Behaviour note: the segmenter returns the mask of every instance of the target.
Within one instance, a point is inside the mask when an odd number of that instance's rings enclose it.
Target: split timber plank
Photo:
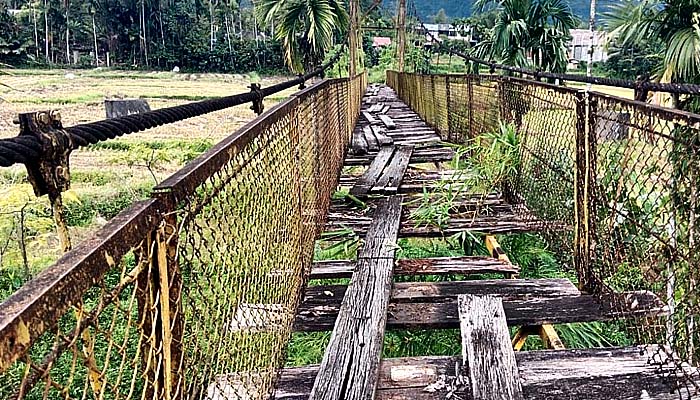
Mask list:
[[[362,130],[365,140],[366,140],[368,149],[372,151],[376,151],[379,150],[380,145],[370,126],[365,126]]]
[[[384,170],[394,151],[394,147],[383,147],[376,156],[368,169],[357,181],[355,185],[351,188],[350,193],[355,196],[364,196],[369,192],[381,175],[382,171]]]
[[[524,398],[530,400],[580,399],[584,400],[638,400],[642,399],[657,400],[695,399],[687,389],[680,393],[672,391],[672,387],[659,372],[661,366],[651,361],[660,347],[653,346],[578,350],[555,350],[520,352],[515,354],[517,362]],[[379,400],[445,400],[447,393],[446,388],[426,392],[425,387],[438,387],[435,382],[449,380],[455,376],[455,370],[462,362],[461,357],[439,356],[389,358],[381,361],[377,394],[375,398]],[[307,400],[318,369],[318,364],[301,367],[286,368],[282,370],[273,398],[277,400]],[[460,387],[455,394],[464,399],[469,397],[464,392],[468,387]]]
[[[446,226],[442,228],[435,226],[416,225],[414,221],[402,221],[399,237],[418,237],[431,238],[448,236],[465,231],[494,234],[534,232],[546,230],[562,230],[567,228],[564,224],[553,221],[544,221],[525,219],[512,214],[496,214],[492,216],[480,216],[473,218],[453,218],[448,220]],[[339,228],[351,229],[358,234],[363,234],[367,231],[368,221],[355,219],[351,216],[346,217],[335,215],[330,218],[326,225],[326,231],[332,231]],[[351,195],[363,195],[367,192],[353,193],[351,188]]]
[[[392,130],[396,129],[396,125],[394,121],[389,116],[380,114],[378,117],[381,121],[386,127],[387,129]]]
[[[387,310],[391,293],[395,247],[401,215],[402,196],[392,196],[380,201],[375,218],[370,228],[364,245],[358,255],[358,263],[340,308],[338,317],[312,390],[309,399],[314,400],[320,399],[327,400],[339,399],[348,400],[372,399],[376,390],[387,316]]]
[[[520,271],[518,267],[493,258],[487,257],[471,256],[473,257],[447,257],[420,259],[400,259],[393,271],[395,276],[416,275],[464,275],[487,274],[502,274],[507,275],[516,274]],[[355,261],[347,260],[331,260],[314,262],[309,279],[329,279],[350,278],[355,267]]]
[[[444,148],[427,147],[423,148],[415,148],[410,161],[410,164],[444,162],[452,161],[455,155],[453,150],[449,148]],[[348,166],[363,165],[369,165],[372,160],[371,156],[364,155],[360,156],[356,154],[354,156],[346,157],[344,165]]]
[[[511,345],[508,327],[501,299],[493,296],[475,296],[461,293],[458,297],[458,309],[462,342],[462,353],[465,367],[473,400],[523,400],[519,374],[514,352]]]
[[[365,118],[370,124],[377,124],[380,122],[375,118],[370,114],[370,113],[366,111],[362,111],[362,114]]]
[[[538,298],[572,296],[578,296],[581,292],[567,279],[533,279],[529,280],[519,279],[485,279],[481,280],[430,282],[394,282],[391,297],[392,304],[405,303],[432,302],[445,301],[450,299],[455,300],[459,294],[482,295],[495,295],[510,300],[525,300],[531,298]],[[307,287],[305,295],[307,299],[314,298],[313,303],[320,303],[325,296],[342,298],[346,291],[347,285],[320,285]]]
[[[384,105],[380,111],[378,112],[382,114],[387,114],[391,108],[391,106],[389,105]]]
[[[490,280],[455,281],[439,282],[395,282],[391,300],[396,303],[403,302],[410,302],[451,298],[456,298],[459,294],[482,295],[496,295],[511,299],[533,297],[545,297],[576,296],[581,294],[576,286],[567,279],[494,279]]]
[[[382,110],[384,106],[384,104],[382,103],[377,103],[373,105],[367,110],[367,112],[372,113],[376,113]]]
[[[549,297],[511,300],[504,299],[503,304],[509,326],[557,324],[580,322],[607,321],[624,318],[662,317],[668,314],[668,310],[656,295],[646,291],[620,293],[601,300],[592,295]],[[440,302],[390,303],[387,324],[388,329],[450,329],[459,327],[456,298]],[[305,296],[299,308],[293,329],[300,331],[327,331],[332,329],[340,306],[340,298],[336,296],[327,296],[320,298]],[[622,304],[629,304],[625,309],[621,308]]]
[[[373,125],[372,124],[371,129],[377,139],[377,140],[381,146],[393,144],[394,140],[394,139],[389,136],[387,136],[382,128],[377,125]]]
[[[409,163],[413,150],[414,150],[412,146],[396,146],[395,152],[390,164],[386,168],[371,190],[371,193],[376,193],[395,194],[397,192]]]
[[[362,155],[367,154],[368,150],[368,144],[363,134],[360,130],[356,129],[353,132],[352,141],[352,145],[353,153],[357,155]]]

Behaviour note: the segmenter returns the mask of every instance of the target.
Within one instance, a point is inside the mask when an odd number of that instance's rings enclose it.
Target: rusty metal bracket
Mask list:
[[[53,110],[19,114],[18,119],[20,127],[20,136],[32,136],[38,139],[41,145],[41,158],[35,163],[27,164],[28,177],[37,196],[47,195],[56,196],[70,188],[70,180],[69,157],[73,147],[71,135],[62,128],[60,112]]]
[[[264,110],[264,106],[263,102],[264,96],[263,92],[262,92],[260,84],[256,83],[252,83],[249,87],[251,89],[251,93],[255,93],[256,97],[252,102],[252,106],[249,108],[252,110],[258,115],[262,114]]]
[[[58,235],[63,252],[69,251],[72,247],[61,197],[61,193],[70,189],[70,175],[69,158],[74,146],[72,137],[62,126],[60,112],[53,110],[19,114],[18,119],[20,127],[20,136],[33,136],[40,143],[41,149],[40,157],[37,161],[26,164],[28,178],[32,185],[36,196],[48,195],[52,207]]]
[[[639,75],[635,81],[634,96],[634,100],[639,101],[646,102],[649,94],[648,84],[649,80],[649,76],[646,74],[642,75]]]

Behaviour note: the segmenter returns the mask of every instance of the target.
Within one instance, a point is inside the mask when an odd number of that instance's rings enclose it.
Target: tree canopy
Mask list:
[[[700,0],[645,0],[639,1],[625,0],[611,6],[609,11],[604,14],[605,23],[611,31],[611,38],[623,49],[638,47],[649,48],[649,42],[658,42],[658,62],[654,70],[658,79],[668,82],[700,82]]]
[[[268,27],[277,24],[275,37],[282,41],[285,51],[285,59],[288,65],[296,72],[301,72],[305,69],[309,70],[320,63],[323,59],[326,51],[333,47],[334,32],[344,33],[347,29],[350,20],[343,0],[262,0],[257,7],[258,16]]]
[[[576,28],[578,21],[566,0],[476,0],[474,9],[479,12],[490,10],[497,12],[493,27],[488,32],[487,36],[475,47],[475,52],[478,57],[486,58],[507,64],[522,67],[533,67],[555,72],[565,72],[568,60],[566,43],[570,40],[570,29]]]

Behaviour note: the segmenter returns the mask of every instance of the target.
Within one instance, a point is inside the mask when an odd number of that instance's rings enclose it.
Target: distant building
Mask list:
[[[573,29],[569,31],[572,38],[568,45],[568,56],[571,64],[575,66],[581,61],[588,61],[588,54],[591,47],[591,34],[589,30],[585,29]],[[593,39],[593,44],[595,48],[593,55],[593,62],[597,62],[606,61],[608,58],[607,50],[605,49],[605,45],[608,33],[600,31],[595,31]]]
[[[456,40],[471,41],[471,36],[468,32],[464,37],[461,32],[465,31],[451,24],[424,24],[425,29],[419,26],[416,30],[421,33],[425,34],[427,43],[431,41],[431,35],[440,42],[444,36],[445,37],[450,40]]]
[[[387,37],[378,37],[378,36],[373,38],[373,42],[372,46],[375,48],[383,47],[387,47],[391,45],[392,43],[391,38]]]

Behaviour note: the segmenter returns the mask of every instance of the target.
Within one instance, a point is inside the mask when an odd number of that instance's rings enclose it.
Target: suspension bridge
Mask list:
[[[700,157],[700,115],[540,81],[571,78],[511,68],[476,59],[493,70],[503,67],[510,75],[437,75],[387,71],[386,84],[367,84],[366,74],[353,71],[348,78],[307,80],[320,76],[336,59],[318,70],[271,88],[253,87],[250,93],[66,128],[53,112],[21,115],[22,134],[0,142],[0,165],[25,164],[37,194],[50,196],[60,231],[61,195],[70,183],[68,159],[74,148],[251,101],[259,116],[155,187],[151,198],[135,203],[74,249],[64,237],[65,255],[3,302],[0,308],[0,392],[5,398],[206,399],[669,399],[698,397],[698,223],[697,219]],[[517,137],[514,162],[502,182],[476,184],[460,162],[461,146],[505,125],[512,126]],[[570,277],[529,279],[498,242],[522,233],[537,235],[545,239]],[[457,331],[462,354],[389,358],[382,356],[386,331]],[[403,239],[441,240],[459,234],[464,243],[481,240],[489,254],[411,259],[401,254],[399,244]],[[597,322],[624,333],[624,346],[568,349],[557,331],[568,324]],[[294,334],[325,331],[330,334],[321,364],[285,368],[285,349]],[[362,239],[353,259],[316,260],[315,248],[350,234]],[[650,89],[696,94],[697,86],[637,82],[623,84],[636,89],[641,100]],[[264,96],[301,84],[299,92],[265,112],[261,107]],[[416,218],[418,209],[433,204],[445,205],[446,220],[431,222]],[[538,336],[545,349],[525,352],[529,336]]]

